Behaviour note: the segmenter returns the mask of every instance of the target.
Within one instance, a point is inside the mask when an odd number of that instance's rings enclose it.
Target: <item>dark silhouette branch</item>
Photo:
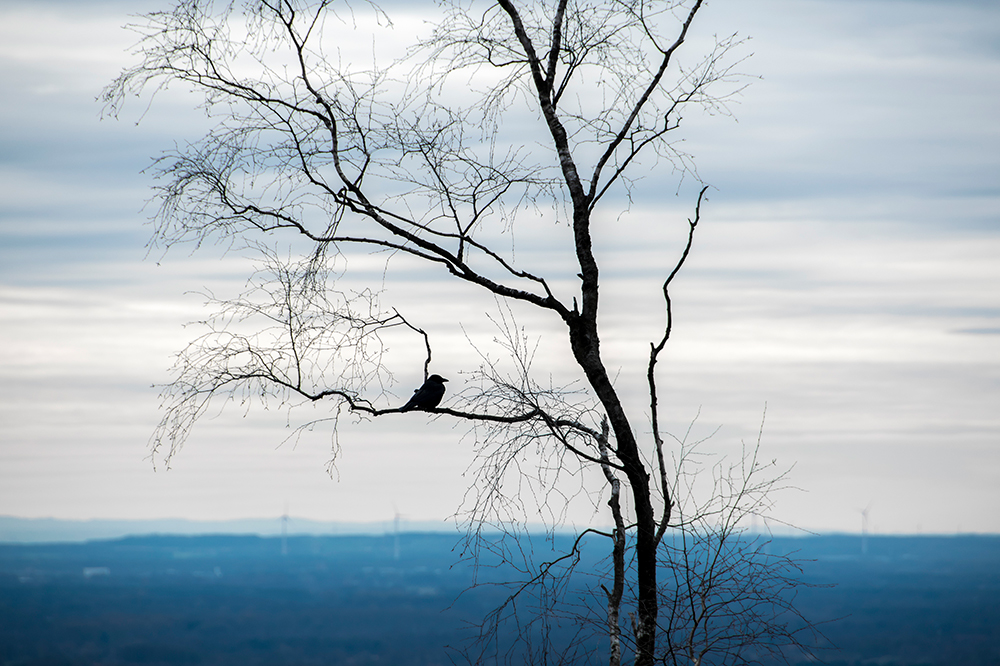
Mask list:
[[[658,343],[650,343],[650,353],[647,368],[647,379],[650,401],[650,416],[661,489],[664,499],[663,507],[656,534],[656,541],[660,542],[670,522],[673,505],[667,481],[667,470],[663,450],[664,444],[659,423],[659,407],[655,371],[659,355],[664,348],[670,337],[673,325],[672,303],[669,292],[670,285],[685,263],[693,245],[694,233],[700,220],[701,204],[708,187],[704,186],[699,193],[696,205],[694,218],[688,220],[688,230],[687,239],[683,252],[664,282],[661,289],[665,305],[665,319],[664,334]]]
[[[785,580],[738,546],[739,519],[767,507],[759,462],[745,451],[740,466],[719,470],[713,496],[700,505],[684,457],[689,433],[669,447],[661,425],[656,368],[674,326],[670,288],[689,256],[707,188],[698,195],[684,250],[661,286],[666,318],[661,339],[651,343],[646,369],[652,435],[634,424],[641,412],[616,385],[601,352],[601,273],[592,225],[595,213],[618,196],[629,197],[639,166],[660,158],[689,173],[692,163],[671,141],[685,108],[726,109],[716,86],[736,77],[722,59],[738,40],[722,40],[691,70],[677,60],[704,2],[528,3],[496,0],[475,13],[461,3],[448,3],[432,34],[390,67],[343,65],[323,50],[334,3],[276,0],[217,8],[203,0],[183,0],[174,11],[150,14],[140,31],[139,64],[125,70],[103,93],[106,113],[117,115],[126,97],[180,83],[202,94],[204,108],[218,123],[201,141],[166,154],[152,165],[160,182],[153,245],[217,242],[264,259],[265,268],[236,300],[210,299],[220,311],[201,324],[208,329],[177,356],[173,381],[161,391],[165,412],[150,447],[168,463],[214,400],[288,407],[329,402],[332,411],[296,430],[354,415],[361,421],[398,414],[392,368],[404,363],[388,351],[399,336],[422,341],[424,380],[430,377],[433,329],[411,312],[378,305],[378,291],[346,289],[342,258],[384,252],[386,281],[397,256],[493,297],[501,317],[505,366],[469,342],[483,360],[442,406],[438,396],[410,408],[467,425],[474,462],[465,504],[468,543],[488,543],[483,530],[495,524],[508,537],[541,511],[552,526],[565,524],[569,503],[580,497],[599,509],[593,474],[606,489],[612,529],[582,531],[566,552],[535,566],[527,555],[493,545],[504,558],[524,557],[524,576],[494,620],[537,587],[541,614],[523,626],[545,628],[553,601],[573,590],[586,534],[608,537],[610,565],[579,613],[609,638],[610,666],[619,666],[630,649],[636,666],[682,659],[709,662],[715,655],[738,664],[740,650],[756,641],[793,642],[777,621],[764,615],[770,589],[785,590]],[[551,380],[553,366],[537,371],[524,335],[512,322],[511,304],[533,307],[564,327],[577,378]],[[569,224],[572,264],[535,265],[514,247],[515,228],[540,229]],[[570,660],[583,645],[576,637],[558,652],[545,636],[543,652]],[[537,119],[541,139],[522,130],[521,117]],[[250,27],[245,36],[229,35],[233,21]],[[512,648],[505,656],[518,663],[524,655]],[[527,113],[508,125],[508,111]]]

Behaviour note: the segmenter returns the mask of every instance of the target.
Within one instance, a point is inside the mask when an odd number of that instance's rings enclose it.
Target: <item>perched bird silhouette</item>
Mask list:
[[[441,401],[445,392],[444,382],[448,380],[436,374],[432,374],[424,383],[420,388],[416,389],[411,397],[406,404],[401,407],[399,411],[403,412],[414,410],[430,410],[437,406]]]

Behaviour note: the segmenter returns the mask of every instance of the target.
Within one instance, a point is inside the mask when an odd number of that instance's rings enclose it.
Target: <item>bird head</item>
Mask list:
[[[447,382],[448,380],[436,374],[432,374],[428,379],[428,381],[431,381],[439,383]]]

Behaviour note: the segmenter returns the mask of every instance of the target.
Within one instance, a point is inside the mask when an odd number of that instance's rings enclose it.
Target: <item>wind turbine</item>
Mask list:
[[[400,523],[401,515],[394,503],[394,525],[393,529],[394,537],[394,560],[398,561],[400,558]]]
[[[287,528],[289,519],[287,502],[286,502],[283,515],[281,517],[281,554],[284,556],[288,554],[287,539]]]
[[[861,551],[862,555],[866,555],[868,547],[867,543],[869,527],[869,521],[868,517],[873,501],[873,500],[868,503],[865,509],[859,510],[862,520]]]

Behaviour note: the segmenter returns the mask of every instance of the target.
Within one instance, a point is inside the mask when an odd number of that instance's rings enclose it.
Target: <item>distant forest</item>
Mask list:
[[[24,666],[150,664],[306,666],[310,664],[424,666],[464,663],[462,649],[473,625],[506,596],[502,587],[472,584],[504,576],[496,562],[481,562],[479,570],[460,558],[454,534],[403,534],[396,536],[275,537],[237,536],[151,536],[68,544],[0,544],[0,664]],[[1000,666],[1000,537],[869,537],[863,554],[859,537],[772,538],[771,549],[795,553],[804,568],[797,606],[834,645],[818,655],[830,666],[870,664]],[[566,544],[537,539],[527,546],[539,552]],[[601,663],[603,646],[594,644],[591,663]]]

